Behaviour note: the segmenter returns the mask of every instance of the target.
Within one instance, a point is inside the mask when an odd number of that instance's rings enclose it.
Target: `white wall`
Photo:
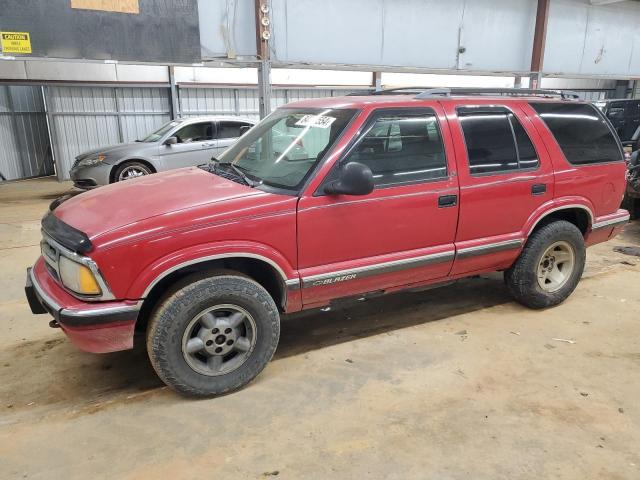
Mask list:
[[[551,0],[545,54],[544,71],[550,73],[584,75],[597,75],[613,77],[640,76],[640,2],[632,1],[624,1],[601,5],[591,5],[590,0]]]

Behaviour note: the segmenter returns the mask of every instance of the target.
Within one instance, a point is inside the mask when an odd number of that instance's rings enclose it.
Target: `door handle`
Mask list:
[[[443,208],[452,207],[457,205],[457,195],[443,195],[438,198],[438,206],[439,208]]]
[[[541,195],[545,193],[546,193],[546,184],[533,184],[531,188],[531,194],[535,196],[537,195]]]
[[[203,143],[202,146],[202,148],[214,146],[216,144],[214,143]]]

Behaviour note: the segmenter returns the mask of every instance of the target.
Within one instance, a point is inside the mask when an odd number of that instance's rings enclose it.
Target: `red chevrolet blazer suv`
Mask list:
[[[51,326],[60,327],[79,349],[100,353],[133,348],[134,331],[145,332],[149,358],[160,379],[180,393],[195,396],[211,396],[235,390],[251,381],[271,359],[278,345],[281,314],[330,305],[335,302],[414,289],[493,271],[503,271],[506,284],[516,301],[536,310],[561,303],[574,291],[585,266],[585,247],[614,237],[629,219],[628,211],[618,209],[625,190],[625,164],[621,144],[607,120],[596,107],[555,91],[403,90],[369,95],[316,99],[289,104],[260,121],[219,157],[204,165],[156,174],[103,187],[54,204],[42,220],[42,254],[27,274],[26,293],[32,312],[52,314]]]

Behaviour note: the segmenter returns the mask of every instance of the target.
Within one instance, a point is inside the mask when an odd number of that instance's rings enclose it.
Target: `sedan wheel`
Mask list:
[[[131,179],[150,174],[151,173],[148,169],[141,165],[136,164],[134,165],[130,165],[126,166],[120,170],[118,176],[117,181],[122,181]]]

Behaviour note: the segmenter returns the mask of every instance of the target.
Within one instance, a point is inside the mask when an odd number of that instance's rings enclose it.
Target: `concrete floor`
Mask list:
[[[149,365],[143,349],[98,356],[77,351],[58,330],[47,328],[48,317],[31,315],[23,296],[25,269],[38,257],[39,220],[51,200],[68,189],[70,185],[43,180],[0,185],[0,478],[128,479],[149,478],[242,478],[325,479],[329,478],[442,479],[640,479],[640,258],[613,252],[613,246],[640,244],[640,223],[630,224],[621,237],[589,250],[587,271],[575,294],[563,305],[544,312],[530,311],[512,302],[498,276],[470,280],[438,290],[391,296],[334,312],[312,312],[283,320],[281,343],[275,358],[257,380],[240,392],[212,400],[186,401],[161,385]]]

